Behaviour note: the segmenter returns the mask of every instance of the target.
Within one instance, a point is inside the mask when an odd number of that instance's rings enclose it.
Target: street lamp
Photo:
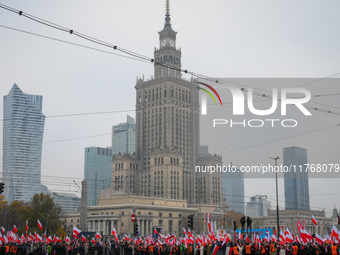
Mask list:
[[[269,158],[275,160],[275,169],[276,185],[276,194],[277,210],[276,208],[277,212],[277,235],[276,237],[278,241],[279,239],[280,234],[279,231],[280,231],[279,224],[279,213],[278,196],[278,181],[276,167],[277,169],[277,161],[279,158],[279,156],[278,156],[274,158]]]

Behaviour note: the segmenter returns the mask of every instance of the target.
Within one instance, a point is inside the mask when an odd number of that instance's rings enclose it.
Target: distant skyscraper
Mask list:
[[[244,214],[245,201],[244,192],[244,173],[240,172],[234,172],[236,173],[229,172],[223,172],[222,182],[223,188],[223,197],[225,198],[226,202],[230,209],[240,213]]]
[[[42,96],[24,94],[15,83],[11,89],[8,95],[4,96],[3,133],[3,174],[2,178],[6,185],[4,195],[9,203],[15,200],[22,201],[28,201],[32,198],[34,194],[41,192],[41,163],[42,145],[45,117],[42,113]]]
[[[305,172],[307,161],[307,150],[302,148],[297,147],[293,147],[283,148],[283,165],[290,167],[291,165],[296,166],[297,169],[301,169],[299,167],[301,164],[302,169],[295,172],[293,171],[284,173],[284,181],[285,203],[285,209],[291,209],[310,210],[309,187],[308,172]]]
[[[246,215],[252,217],[268,216],[268,210],[269,210],[271,206],[271,202],[267,200],[267,196],[259,195],[258,195],[250,197],[250,202],[247,202],[246,209]]]
[[[77,197],[77,195],[76,194],[62,193],[57,192],[53,192],[51,197],[52,197],[55,204],[59,205],[65,214],[75,213],[76,210],[81,207],[81,198]]]
[[[200,155],[203,156],[208,154],[209,153],[208,146],[209,145],[200,145]]]
[[[136,135],[135,134],[136,126],[133,118],[129,116],[127,116],[127,122],[123,123],[121,123],[112,127],[112,154],[125,153],[131,153],[131,154],[135,152],[135,139]]]
[[[92,206],[96,205],[96,201],[98,196],[99,191],[104,190],[110,186],[112,181],[112,161],[111,163],[112,155],[112,151],[110,147],[108,148],[90,147],[85,149],[85,159],[84,174],[84,178],[87,182],[87,205]]]

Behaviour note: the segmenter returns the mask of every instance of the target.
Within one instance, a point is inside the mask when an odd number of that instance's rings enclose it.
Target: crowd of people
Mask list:
[[[93,255],[340,255],[340,249],[339,244],[334,244],[326,243],[320,244],[311,242],[305,243],[293,243],[283,245],[275,242],[251,243],[246,241],[238,240],[235,242],[231,240],[224,243],[218,241],[214,241],[209,244],[201,245],[198,243],[194,248],[194,244],[185,245],[184,243],[170,244],[156,242],[152,243],[144,241],[120,240],[117,243],[113,238],[109,241],[92,243],[91,241],[87,242],[77,240],[69,242],[53,243],[46,244],[44,243],[33,243],[31,242],[19,244],[14,243],[2,244],[0,250],[2,255]]]

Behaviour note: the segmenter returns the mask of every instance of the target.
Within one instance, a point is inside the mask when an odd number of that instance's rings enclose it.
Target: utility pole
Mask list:
[[[277,166],[277,161],[279,158],[279,156],[278,156],[274,158],[269,158],[275,160],[275,167],[274,172],[275,170],[276,184],[276,195],[277,209],[276,207],[277,213],[277,234],[276,236],[278,242],[280,234],[279,232],[280,230],[279,223],[279,213],[278,196],[278,185],[277,170],[276,172]]]

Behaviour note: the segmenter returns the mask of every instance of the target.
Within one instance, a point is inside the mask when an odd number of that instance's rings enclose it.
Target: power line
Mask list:
[[[247,149],[271,143],[287,139],[295,137],[312,133],[328,129],[333,128],[339,126],[340,126],[340,124],[335,124],[337,125],[334,125],[309,131],[298,134],[285,137],[276,139],[269,141],[264,142],[252,145],[243,147],[241,148],[235,149],[228,151],[220,153],[217,154],[225,154],[233,152]]]
[[[77,32],[71,29],[69,29],[51,22],[45,20],[23,12],[2,4],[0,4],[0,8],[2,8],[12,12],[17,13],[21,16],[23,16],[37,22],[62,31],[72,34],[81,38],[103,46],[108,47],[115,50],[118,50],[133,57],[142,59],[150,63],[154,63],[171,69],[190,74],[195,77],[214,82],[221,84],[220,80],[225,80],[223,79],[217,80],[213,78],[200,74],[188,71],[187,69],[183,69],[176,67],[172,65],[154,61],[154,59],[134,52],[121,48],[117,46],[97,39]],[[334,113],[331,111],[311,107],[310,109],[317,110],[326,113],[340,115],[340,113]],[[229,81],[225,81],[226,84],[230,83],[235,85],[244,86],[233,82]],[[310,103],[318,104],[330,107],[334,107],[316,102],[312,102]],[[263,91],[270,92],[269,91],[258,88],[257,89]],[[327,76],[332,77],[340,73]],[[324,79],[324,78],[315,80],[318,81]],[[268,97],[267,95],[263,94],[264,97]],[[243,88],[243,90],[248,91]],[[307,84],[302,84],[305,85]]]

